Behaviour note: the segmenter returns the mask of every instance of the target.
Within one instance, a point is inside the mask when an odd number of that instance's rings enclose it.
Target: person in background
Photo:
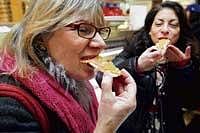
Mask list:
[[[188,14],[188,18],[189,24],[193,33],[198,40],[200,41],[200,0],[195,0],[197,1],[193,4],[187,6],[186,10]]]
[[[198,43],[193,36],[187,24],[186,14],[183,8],[178,2],[166,1],[152,8],[148,13],[146,17],[144,27],[141,28],[133,37],[130,44],[118,55],[113,60],[114,64],[120,68],[125,68],[133,76],[136,81],[138,89],[137,90],[137,108],[119,128],[118,133],[171,133],[182,133],[187,132],[185,122],[183,118],[184,110],[186,108],[192,108],[199,107],[200,102],[199,93],[199,79],[200,74],[198,68],[199,52]],[[161,39],[169,39],[170,41],[166,49],[163,54],[155,44]],[[199,130],[195,131],[199,133]]]
[[[104,75],[102,83],[102,93],[100,103],[98,104],[94,91],[88,80],[92,78],[95,73],[94,68],[82,61],[95,58],[106,46],[103,39],[107,39],[110,33],[110,28],[105,26],[101,5],[99,0],[33,0],[21,22],[15,25],[5,38],[0,54],[0,132],[29,132],[34,133],[38,132],[51,133],[109,133],[114,132],[129,114],[134,111],[136,104],[136,85],[134,80],[126,70],[122,70],[122,75],[114,79],[107,74]],[[112,88],[113,80],[117,81],[119,86],[116,86],[116,89],[120,89],[117,96],[113,95]]]

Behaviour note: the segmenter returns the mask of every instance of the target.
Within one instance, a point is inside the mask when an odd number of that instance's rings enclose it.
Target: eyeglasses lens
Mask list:
[[[96,28],[91,25],[87,24],[81,24],[79,28],[79,34],[81,37],[88,38],[93,38],[95,33],[96,33]]]
[[[96,32],[99,32],[100,36],[104,39],[107,39],[110,33],[110,28],[106,27],[102,28],[99,28],[99,29],[92,25],[83,23],[84,24],[80,24],[78,28],[78,32],[79,36],[84,37],[82,38],[92,39],[96,34]]]
[[[110,29],[107,27],[105,28],[101,28],[99,32],[101,36],[103,39],[107,39],[108,38],[110,33]]]

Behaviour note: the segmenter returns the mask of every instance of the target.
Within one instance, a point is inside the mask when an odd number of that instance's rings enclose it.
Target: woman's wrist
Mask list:
[[[96,127],[94,131],[94,133],[114,133],[116,130],[115,126],[114,126],[112,121],[111,123],[111,121],[106,123],[104,122],[100,122],[98,121],[96,125]]]
[[[184,60],[182,61],[177,62],[173,63],[172,62],[172,66],[179,68],[183,68],[190,64],[191,61],[189,60]]]
[[[140,58],[135,58],[134,65],[136,73],[141,74],[143,73],[143,70],[139,67],[138,63],[138,59]]]

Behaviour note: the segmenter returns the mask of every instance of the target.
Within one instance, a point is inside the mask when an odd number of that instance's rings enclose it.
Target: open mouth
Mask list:
[[[80,62],[85,63],[87,63],[91,61],[92,60],[93,60],[99,56],[97,55],[93,55],[95,56],[86,56],[82,57]]]
[[[95,68],[98,67],[91,63],[92,60],[96,60],[94,59],[98,57],[96,56],[88,56],[81,58],[81,61],[80,62],[88,65],[90,67]]]

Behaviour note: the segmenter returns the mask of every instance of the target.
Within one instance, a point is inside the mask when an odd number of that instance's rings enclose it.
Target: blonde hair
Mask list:
[[[41,64],[41,63],[34,52],[33,47],[33,41],[37,43],[42,40],[38,39],[43,35],[51,33],[56,30],[64,26],[79,20],[86,20],[95,24],[99,26],[103,26],[104,24],[103,14],[101,9],[100,0],[32,0],[32,3],[30,5],[21,22],[13,27],[11,31],[7,35],[3,43],[2,49],[3,53],[10,52],[16,59],[16,66],[13,71],[17,71],[23,76],[28,70],[33,69],[29,58],[31,57],[35,64]]]

